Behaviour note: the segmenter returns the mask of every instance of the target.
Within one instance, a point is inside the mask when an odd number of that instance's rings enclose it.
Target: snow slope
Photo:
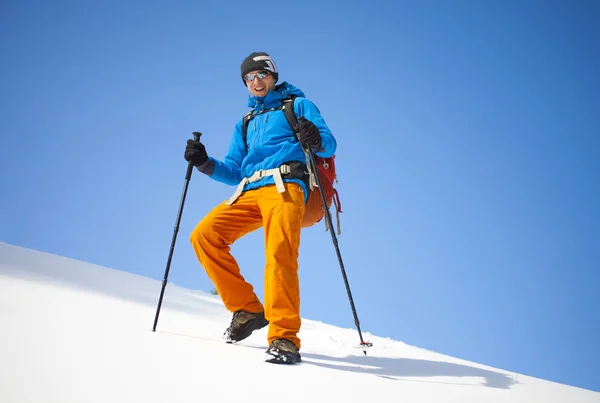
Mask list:
[[[70,259],[0,243],[0,403],[31,402],[217,402],[326,402],[334,400],[346,402],[459,402],[463,403],[500,402],[555,402],[600,403],[600,393],[537,379],[438,354],[393,340],[364,333],[365,339],[375,343],[366,356],[357,347],[358,335],[355,329],[344,329],[304,319],[301,333],[303,364],[295,366],[274,365],[262,361],[266,344],[266,329],[262,329],[237,345],[227,345],[219,338],[231,319],[218,297],[168,284],[156,333],[151,330],[161,285],[159,281]]]

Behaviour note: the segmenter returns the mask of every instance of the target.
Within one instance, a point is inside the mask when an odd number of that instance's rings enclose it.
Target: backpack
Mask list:
[[[337,227],[337,234],[341,234],[339,215],[342,211],[338,193],[334,186],[334,182],[337,182],[337,178],[335,166],[335,156],[324,158],[315,155],[315,159],[317,164],[317,171],[323,188],[328,209],[334,204],[336,209]],[[301,227],[304,228],[312,226],[323,219],[325,212],[323,208],[321,196],[319,191],[315,189],[309,189],[310,193],[307,201],[305,205],[305,213],[303,218]],[[298,121],[294,111],[294,104],[295,96],[290,96],[283,101],[283,106],[274,108],[264,111],[265,112],[282,109],[288,123],[292,129],[297,125]],[[243,116],[242,131],[244,143],[248,149],[247,138],[247,129],[250,122],[255,116],[252,111]],[[325,221],[327,231],[327,221]]]

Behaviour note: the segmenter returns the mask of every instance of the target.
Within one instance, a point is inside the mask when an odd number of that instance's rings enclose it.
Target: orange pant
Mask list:
[[[193,247],[200,262],[213,282],[226,308],[232,312],[240,310],[256,313],[264,310],[266,319],[269,321],[268,342],[281,338],[289,339],[300,348],[300,340],[297,336],[301,326],[299,281],[298,276],[298,260],[302,219],[305,210],[304,201],[304,193],[301,187],[294,183],[285,183],[286,192],[278,193],[274,185],[244,192],[230,207],[223,203],[214,208],[194,229],[190,238]],[[264,275],[264,308],[254,291],[252,285],[246,282],[235,259],[230,253],[230,246],[240,237],[257,229],[264,225],[266,263]]]

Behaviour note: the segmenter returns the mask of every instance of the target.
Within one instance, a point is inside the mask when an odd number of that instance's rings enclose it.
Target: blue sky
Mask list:
[[[192,131],[201,131],[210,156],[223,158],[236,122],[246,111],[247,92],[239,76],[240,61],[252,51],[269,51],[280,69],[280,78],[300,87],[317,105],[338,140],[337,169],[343,210],[340,247],[363,331],[450,355],[533,376],[600,391],[599,307],[600,183],[600,4],[594,1],[439,1],[259,3],[231,2],[4,1],[0,6],[0,241],[49,252],[159,279],[163,276],[184,183],[183,149]],[[330,235],[319,226],[304,231],[301,250],[302,317],[353,328],[354,323]],[[195,172],[190,184],[169,280],[178,285],[208,291],[213,287],[193,253],[187,237],[199,219],[234,190]],[[263,247],[261,230],[238,241],[232,248],[245,276],[262,296]]]

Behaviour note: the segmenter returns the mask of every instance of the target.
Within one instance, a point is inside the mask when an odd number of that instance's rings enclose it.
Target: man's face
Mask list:
[[[263,97],[267,95],[269,91],[275,87],[275,82],[274,78],[271,73],[265,70],[255,70],[248,73],[244,76],[244,80],[250,93],[255,96]]]

